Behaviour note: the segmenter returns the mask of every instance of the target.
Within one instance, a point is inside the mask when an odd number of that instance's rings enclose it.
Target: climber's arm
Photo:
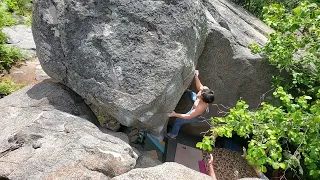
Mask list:
[[[207,163],[208,167],[208,175],[210,176],[215,180],[216,180],[216,178],[213,167],[213,157],[211,153],[210,155],[210,159]]]
[[[208,165],[208,175],[210,176],[215,180],[216,180],[216,178],[213,167],[212,163],[211,163],[209,164]]]
[[[195,72],[195,76],[194,79],[195,77],[196,87],[199,92],[203,87],[203,86],[199,78],[199,72],[197,69]]]
[[[193,109],[190,113],[186,114],[183,114],[177,113],[173,111],[172,113],[168,113],[169,118],[170,117],[174,117],[181,118],[187,120],[194,118],[200,115],[206,110],[206,106],[200,106],[200,105],[195,109]]]

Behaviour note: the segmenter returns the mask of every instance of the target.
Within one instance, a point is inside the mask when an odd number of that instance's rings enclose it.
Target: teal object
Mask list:
[[[155,144],[158,149],[159,149],[163,154],[165,150],[164,146],[161,145],[159,141],[152,137],[151,135],[147,134],[147,137],[151,140],[153,144]]]

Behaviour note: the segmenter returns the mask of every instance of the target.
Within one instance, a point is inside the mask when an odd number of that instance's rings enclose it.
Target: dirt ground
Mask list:
[[[26,85],[31,85],[36,84],[40,82],[45,79],[49,78],[42,69],[42,68],[38,59],[37,58],[33,58],[33,59],[18,63],[18,64],[11,68],[10,73],[6,72],[1,75],[1,78],[10,78],[16,83]]]

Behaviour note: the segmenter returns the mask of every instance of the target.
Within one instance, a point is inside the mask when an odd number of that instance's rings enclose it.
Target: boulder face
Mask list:
[[[33,32],[37,49],[37,54],[46,73],[54,79],[68,86],[85,99],[98,118],[101,124],[113,130],[117,130],[120,123],[126,126],[140,125],[149,129],[161,130],[167,119],[166,113],[174,109],[184,91],[189,85],[192,80],[197,61],[204,47],[207,31],[207,20],[201,0],[159,0],[155,1],[135,0],[75,0],[63,1],[59,0],[45,1],[36,0],[34,4],[33,23]]]
[[[197,69],[200,71],[200,79],[202,83],[215,91],[215,103],[210,108],[210,113],[206,118],[225,115],[218,112],[229,112],[228,107],[234,107],[235,103],[241,98],[250,105],[251,109],[255,109],[258,106],[265,94],[271,90],[271,77],[274,71],[269,64],[266,58],[261,56],[252,54],[248,44],[255,43],[262,45],[267,41],[266,35],[272,32],[270,28],[242,8],[226,0],[204,0],[203,2],[207,10],[206,13],[208,21],[208,35],[204,50],[198,61]],[[183,126],[182,130],[195,135],[202,135],[199,133],[207,131],[209,127],[208,123],[203,122],[190,124]],[[187,95],[183,95],[175,111],[183,113],[189,111],[192,104]]]
[[[124,173],[134,168],[136,163],[137,156],[127,143],[116,137],[118,133],[101,132],[94,124],[87,120],[96,121],[95,117],[90,109],[87,107],[82,98],[63,85],[46,80],[36,85],[27,87],[0,100],[0,165],[0,178],[17,179],[105,179],[109,179],[113,177]]]

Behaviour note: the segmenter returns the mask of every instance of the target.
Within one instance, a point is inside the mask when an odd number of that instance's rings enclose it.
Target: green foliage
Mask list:
[[[204,136],[202,142],[198,142],[196,145],[196,147],[205,151],[212,151],[213,143],[214,145],[213,137],[208,136]]]
[[[293,9],[299,2],[299,0],[231,0],[234,2],[239,5],[240,5],[253,14],[257,17],[261,19],[263,18],[263,7],[273,4],[278,3],[276,4],[281,4],[287,8],[288,9]]]
[[[269,36],[269,40],[265,46],[260,47],[256,44],[251,45],[253,52],[268,55],[270,64],[276,67],[279,71],[279,75],[274,76],[273,86],[276,90],[273,94],[274,98],[280,103],[274,104],[263,102],[260,107],[255,111],[250,111],[248,105],[242,100],[238,101],[235,107],[231,109],[227,115],[223,117],[212,118],[212,136],[204,138],[202,144],[198,143],[196,147],[203,147],[203,142],[207,139],[214,139],[215,135],[228,137],[232,137],[233,133],[245,138],[249,141],[246,158],[250,164],[254,165],[264,172],[270,167],[284,170],[291,169],[305,176],[309,179],[319,179],[320,175],[320,91],[320,11],[319,4],[304,1],[290,11],[285,10],[284,5],[274,4],[264,8],[264,21],[276,31]]]
[[[28,26],[32,26],[32,16],[30,15],[28,15],[26,21],[25,20],[24,25]]]
[[[13,18],[11,13],[10,12],[11,10],[19,12],[19,13],[23,11],[24,12],[25,3],[31,1],[22,0],[24,1],[18,0],[0,0],[0,72],[4,70],[6,70],[10,69],[12,65],[16,63],[17,61],[25,59],[24,58],[24,57],[20,50],[14,47],[10,47],[5,45],[7,43],[7,39],[6,35],[1,31],[1,27],[14,25],[17,23],[17,20]]]
[[[5,45],[0,44],[0,72],[4,70],[9,70],[12,66],[13,65],[20,60],[23,60],[24,58],[24,56],[18,48],[14,47],[9,47]]]
[[[5,44],[7,41],[7,37],[1,30],[0,32],[0,44]]]
[[[17,24],[17,20],[12,17],[11,13],[7,11],[6,7],[0,3],[0,28],[4,26],[11,26]]]
[[[302,167],[299,161],[303,160],[309,171],[314,170],[314,177],[320,175],[319,167],[320,161],[320,138],[319,134],[320,122],[320,100],[316,100],[311,106],[309,102],[313,99],[309,96],[302,96],[294,98],[291,94],[286,93],[281,86],[274,92],[274,96],[281,101],[281,106],[277,107],[267,103],[263,103],[261,108],[254,112],[250,111],[248,105],[242,100],[238,101],[235,107],[231,109],[228,115],[224,117],[212,118],[212,124],[216,125],[211,129],[219,136],[232,137],[232,131],[241,137],[250,139],[246,157],[250,164],[256,165],[262,172],[266,172],[266,164],[276,169],[298,168],[302,172]],[[320,90],[318,94],[320,97]]]
[[[298,91],[299,94],[309,94],[314,98],[319,88],[320,68],[320,11],[319,6],[315,3],[302,2],[299,6],[292,10],[292,13],[285,13],[285,9],[280,5],[272,5],[268,8],[265,8],[265,13],[264,18],[266,23],[276,30],[276,32],[271,34],[269,38],[269,42],[263,47],[257,47],[257,45],[253,46],[255,52],[259,52],[269,56],[270,63],[280,70],[283,76],[275,78],[275,84],[283,86],[288,91]]]
[[[7,78],[8,79],[4,79],[0,80],[0,97],[2,97],[8,95],[13,92],[22,88],[23,87],[25,86],[23,85],[14,83],[11,79]]]
[[[15,13],[19,15],[30,15],[32,10],[31,0],[0,0],[1,1],[6,5],[8,11],[12,13],[14,12]]]
[[[8,10],[8,11],[15,12],[13,11],[18,11],[19,9],[18,2],[15,0],[2,0],[6,5],[6,6]]]
[[[17,19],[14,18],[13,15],[23,16],[27,17],[27,20],[23,23],[26,25],[31,25],[32,5],[32,1],[30,0],[0,0],[0,28],[4,26],[10,26],[15,25],[18,23]]]
[[[97,118],[97,119],[101,124],[103,121],[103,116],[102,115],[98,115]]]
[[[25,59],[25,57],[19,49],[15,47],[5,45],[6,41],[7,43],[7,38],[5,34],[4,33],[0,31],[0,72],[4,70],[8,70],[17,62],[21,60]]]

